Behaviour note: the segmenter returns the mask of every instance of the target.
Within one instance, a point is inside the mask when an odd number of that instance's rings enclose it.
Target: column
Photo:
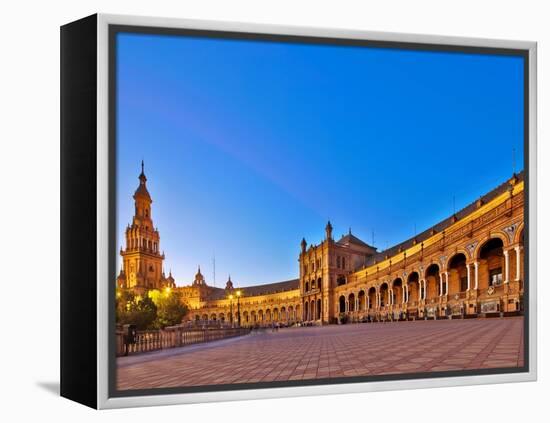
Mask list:
[[[503,252],[505,260],[504,282],[505,284],[509,283],[509,250],[504,250]]]
[[[445,295],[448,295],[449,289],[449,273],[447,270],[445,273],[446,284],[445,285]]]
[[[471,287],[470,268],[470,264],[466,264],[467,274],[467,291],[469,291]]]
[[[444,273],[440,273],[439,294],[439,296],[442,296],[443,294],[443,279]]]
[[[402,285],[402,304],[405,304],[406,300],[406,295],[407,285]]]
[[[354,309],[356,312],[359,311],[359,300],[358,295],[355,300],[355,309]]]
[[[520,280],[520,274],[521,276],[520,267],[521,263],[520,256],[520,252],[522,247],[518,245],[518,246],[515,247],[516,259],[516,276],[515,280],[518,281]]]
[[[422,280],[420,280],[418,286],[418,301],[421,301],[423,299],[422,296]]]
[[[475,261],[477,262],[474,262],[474,289],[478,290],[478,272],[479,262]]]
[[[426,281],[425,279],[422,280],[423,286],[423,300],[426,300],[427,296],[427,292]]]

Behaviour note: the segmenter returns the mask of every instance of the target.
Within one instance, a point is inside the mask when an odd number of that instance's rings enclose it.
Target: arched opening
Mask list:
[[[294,310],[293,306],[289,306],[288,308],[288,312],[289,320],[291,321],[295,321]]]
[[[365,292],[364,290],[360,290],[358,294],[358,299],[359,311],[365,311],[366,309],[366,297]]]
[[[318,278],[317,283],[317,289],[321,290],[322,286],[322,279],[320,278]]]
[[[307,321],[309,320],[309,303],[307,300],[304,304],[304,320]]]
[[[259,310],[258,313],[258,321],[261,323],[265,322],[264,321],[264,315],[263,310]]]
[[[341,313],[345,313],[346,309],[346,300],[344,296],[342,294],[339,298],[339,312]]]
[[[274,308],[273,311],[273,316],[272,320],[275,322],[279,321],[280,319],[279,309],[278,308]]]
[[[306,282],[305,285],[304,291],[307,292],[309,291],[309,282]]]
[[[301,316],[300,313],[301,309],[299,303],[297,306],[296,304],[295,311],[295,319],[297,320],[301,320]]]
[[[418,272],[414,271],[408,276],[407,287],[408,285],[408,302],[410,303],[414,303],[419,300],[420,290],[419,280],[419,276]]]
[[[256,324],[257,322],[257,315],[255,311],[252,311],[251,314],[251,320],[253,324]]]
[[[374,309],[377,307],[376,300],[376,288],[374,287],[370,287],[368,291],[368,307],[370,311],[370,309]]]
[[[385,307],[387,304],[388,306],[388,298],[389,288],[387,283],[385,281],[380,287],[380,307]]]
[[[281,309],[280,316],[281,314],[281,319],[279,320],[286,321],[287,321],[287,312],[285,307],[283,306]]]
[[[440,273],[438,265],[434,263],[427,267],[425,275],[426,275],[425,281],[426,279],[426,298],[429,299],[437,298],[440,294],[440,277],[439,273]]]
[[[401,278],[396,278],[393,282],[392,287],[393,295],[393,299],[392,304],[393,304],[397,305],[402,303],[403,301],[404,296],[403,289],[403,282]]]
[[[348,309],[350,312],[354,312],[355,310],[355,296],[352,292],[348,297]]]
[[[308,320],[314,320],[315,318],[315,302],[316,301],[312,300],[310,302],[310,319]]]
[[[316,320],[320,320],[321,318],[321,299],[317,299],[316,310]]]
[[[267,309],[265,313],[265,318],[266,322],[271,322],[272,318],[270,309]]]
[[[448,264],[449,280],[449,285],[448,289],[449,295],[454,295],[457,293],[466,292],[468,288],[468,272],[466,264],[466,256],[462,253],[458,253],[453,256],[450,260]]]
[[[480,261],[478,278],[479,284],[479,289],[486,289],[490,286],[499,287],[503,282],[504,261],[503,246],[503,241],[499,238],[491,238],[483,245],[479,251],[479,263]]]

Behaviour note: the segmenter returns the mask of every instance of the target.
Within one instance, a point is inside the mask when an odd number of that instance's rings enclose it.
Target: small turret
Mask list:
[[[301,249],[302,253],[305,253],[306,252],[307,244],[305,238],[303,238],[301,242]]]
[[[234,288],[233,284],[231,280],[231,276],[229,275],[228,281],[227,281],[225,289],[226,291],[230,291],[234,289]]]
[[[326,234],[326,240],[332,240],[332,232],[333,228],[329,220],[325,228]]]
[[[200,268],[200,264],[198,267],[198,270],[195,276],[194,283],[193,281],[193,286],[202,285],[206,285],[204,277],[201,272]]]

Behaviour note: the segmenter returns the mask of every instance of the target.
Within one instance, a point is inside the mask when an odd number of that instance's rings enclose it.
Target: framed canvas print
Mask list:
[[[536,379],[536,43],[524,42],[108,15],[97,14],[61,27],[61,395],[92,407],[103,408],[522,381]]]

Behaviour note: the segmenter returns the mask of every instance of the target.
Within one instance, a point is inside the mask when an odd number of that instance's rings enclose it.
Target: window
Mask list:
[[[341,263],[340,258],[340,256],[337,256],[337,268],[340,268]]]
[[[342,268],[345,269],[346,269],[346,262],[345,257],[342,257]]]
[[[489,271],[489,286],[500,286],[502,283],[502,268],[497,268]]]

